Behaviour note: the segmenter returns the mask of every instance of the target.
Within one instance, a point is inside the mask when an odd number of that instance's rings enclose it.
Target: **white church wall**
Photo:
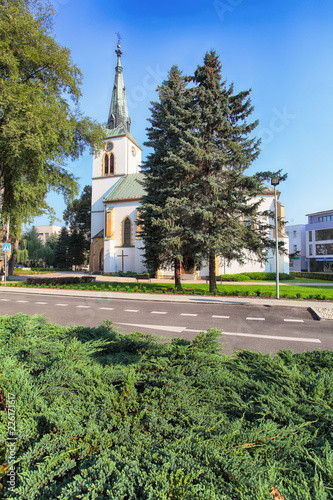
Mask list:
[[[107,204],[107,208],[113,208],[114,212],[113,223],[114,239],[105,239],[104,246],[105,250],[104,269],[104,273],[113,273],[122,271],[122,253],[124,256],[124,271],[143,272],[144,268],[141,261],[142,259],[141,254],[138,248],[136,237],[137,229],[136,223],[138,202],[136,201],[122,202]],[[131,223],[131,246],[123,246],[123,222],[129,216]]]
[[[128,169],[128,173],[130,174],[139,173],[141,170],[141,151],[132,141],[128,140],[126,145],[127,147]]]
[[[100,212],[92,212],[91,215],[91,229],[92,227],[91,234],[91,238],[95,237],[104,227],[105,216],[104,211]]]
[[[147,270],[146,269],[143,259],[143,254],[144,252],[142,248],[144,244],[142,240],[138,238],[135,242],[135,272],[139,273],[143,273]]]

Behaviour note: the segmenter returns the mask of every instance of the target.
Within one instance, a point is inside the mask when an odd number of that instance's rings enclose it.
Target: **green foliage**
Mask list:
[[[276,274],[268,272],[245,272],[243,273],[233,274],[221,275],[222,281],[247,281],[251,280],[256,281],[272,281],[276,279]],[[286,273],[279,273],[279,280],[294,280],[295,278],[294,276]]]
[[[83,243],[86,254],[88,253],[90,247],[91,223],[91,197],[92,189],[90,185],[86,185],[83,190],[80,197],[69,203],[63,214],[63,218],[67,225],[68,225],[72,232],[75,231],[83,237]],[[80,265],[83,261],[81,259]]]
[[[294,277],[295,278],[304,278],[316,280],[322,280],[333,281],[333,275],[331,274],[325,273],[305,272],[290,271],[290,275]]]
[[[0,469],[4,497],[34,500],[47,498],[72,499],[185,499],[248,500],[269,499],[273,484],[286,499],[333,499],[333,455],[331,425],[333,414],[333,354],[330,350],[295,354],[283,350],[274,356],[240,350],[233,358],[221,355],[220,332],[213,330],[199,334],[193,342],[178,338],[162,344],[157,337],[136,333],[121,336],[108,322],[98,328],[64,327],[48,324],[43,317],[18,315],[0,318],[1,383],[5,405],[8,392],[16,395],[16,424],[17,488],[14,494],[7,490],[6,467]],[[4,452],[7,435],[7,414],[0,411],[0,446]]]
[[[55,262],[55,266],[59,268],[69,268],[71,264],[71,260],[69,254],[70,237],[67,228],[63,227],[58,237],[57,244],[56,243],[54,258]]]
[[[62,193],[67,201],[77,193],[77,179],[64,168],[68,159],[77,159],[88,146],[96,150],[101,146],[104,133],[100,125],[82,115],[78,106],[81,93],[82,75],[80,71],[71,60],[70,51],[57,43],[52,32],[52,24],[54,13],[49,3],[43,0],[17,0],[0,3],[0,38],[1,42],[0,65],[0,188],[4,189],[2,196],[1,216],[6,223],[10,218],[10,227],[11,237],[17,240],[20,236],[22,223],[29,223],[33,217],[44,213],[55,214],[46,201],[46,195],[51,190]]]
[[[27,284],[36,286],[41,285],[69,285],[79,283],[90,283],[96,280],[96,276],[64,276],[60,277],[58,276],[56,277],[43,277],[45,278],[29,277],[27,280]],[[104,289],[104,285],[102,284],[100,289]]]
[[[274,175],[283,180],[280,173],[264,172],[249,176],[244,172],[259,155],[259,141],[251,135],[259,122],[247,122],[253,111],[250,100],[250,90],[235,94],[233,85],[227,86],[222,78],[220,61],[215,52],[211,51],[205,54],[203,66],[198,66],[193,76],[183,77],[177,66],[173,66],[166,80],[159,89],[159,102],[154,102],[151,111],[150,126],[147,130],[148,140],[145,145],[154,149],[146,160],[144,183],[146,194],[143,198],[139,220],[145,245],[145,260],[148,269],[157,270],[161,265],[174,266],[177,289],[181,289],[180,278],[180,261],[189,269],[201,266],[204,261],[209,263],[209,275],[210,291],[216,290],[216,256],[221,256],[229,262],[233,260],[244,263],[250,255],[263,263],[267,257],[267,249],[275,245],[269,237],[269,212],[260,210],[261,196],[267,189],[262,182]],[[190,89],[189,82],[194,84]]]

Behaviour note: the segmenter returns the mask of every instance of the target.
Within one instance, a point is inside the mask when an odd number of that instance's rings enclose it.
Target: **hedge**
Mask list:
[[[14,492],[8,490],[8,465],[6,460],[0,468],[1,497],[33,500],[55,499],[168,500],[268,500],[273,486],[286,500],[333,499],[332,450],[333,354],[330,350],[294,354],[290,351],[281,351],[275,357],[246,350],[229,357],[221,353],[220,332],[212,329],[190,341],[178,338],[166,344],[151,336],[138,333],[122,336],[107,323],[98,328],[64,327],[48,324],[44,318],[21,315],[0,318],[1,385],[3,390],[3,407],[9,408],[8,392],[15,396],[16,442],[16,483]],[[4,456],[8,442],[8,413],[0,410],[0,449]]]
[[[276,273],[264,272],[243,272],[245,273],[231,274],[227,274],[221,275],[222,281],[239,281],[237,282],[246,281],[252,281],[250,280],[259,281],[264,281],[266,280],[271,281],[276,279]],[[285,273],[279,273],[279,280],[294,280],[294,277],[292,275]]]
[[[28,285],[65,285],[70,284],[87,283],[94,282],[97,278],[94,276],[80,276],[82,277],[74,276],[66,276],[64,277],[46,277],[40,278],[30,277],[26,280]]]
[[[290,271],[291,276],[295,278],[304,278],[318,280],[322,280],[333,281],[333,274],[314,272],[306,272]]]

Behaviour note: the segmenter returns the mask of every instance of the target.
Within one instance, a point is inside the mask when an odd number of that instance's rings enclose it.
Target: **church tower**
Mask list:
[[[124,264],[118,266],[116,256],[119,248],[124,246],[122,239],[123,221],[118,219],[125,215],[129,221],[126,225],[127,234],[129,223],[132,232],[130,240],[125,240],[133,243],[130,247],[134,247],[135,235],[136,208],[134,213],[132,209],[121,206],[129,202],[139,200],[143,193],[142,189],[137,181],[140,177],[141,161],[141,155],[142,149],[130,131],[131,122],[128,111],[121,61],[122,52],[119,42],[116,50],[117,62],[111,101],[107,122],[105,146],[97,157],[93,159],[92,189],[91,230],[92,241],[90,255],[90,267],[91,271],[115,272],[123,269]],[[118,198],[120,185],[122,186],[122,198],[116,200],[113,195],[114,189]],[[131,184],[131,198],[126,197],[126,191]],[[132,259],[131,267],[135,266],[135,257],[127,260],[129,265]]]

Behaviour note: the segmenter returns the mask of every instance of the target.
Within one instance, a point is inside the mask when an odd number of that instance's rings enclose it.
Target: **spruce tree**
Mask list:
[[[69,257],[69,242],[70,238],[66,227],[63,227],[58,237],[57,245],[56,245],[54,254],[55,266],[59,268],[64,268],[64,269],[68,268],[71,264]]]
[[[180,271],[181,261],[190,255],[194,260],[197,251],[187,230],[188,225],[184,217],[189,217],[183,209],[185,202],[189,195],[190,185],[190,180],[193,176],[193,162],[197,140],[191,126],[195,121],[191,104],[191,97],[186,88],[186,81],[177,66],[172,66],[167,79],[159,89],[159,102],[152,102],[150,123],[151,127],[147,128],[148,141],[144,145],[153,148],[153,152],[149,154],[144,166],[145,177],[144,182],[146,194],[143,198],[139,221],[142,229],[142,235],[145,245],[145,261],[148,268],[155,271],[162,265],[175,267],[175,286],[181,290]]]
[[[221,75],[221,65],[215,51],[205,54],[203,67],[199,65],[191,79],[196,86],[192,88],[193,104],[199,112],[195,128],[200,145],[196,159],[197,168],[192,183],[191,196],[188,200],[188,207],[192,215],[191,220],[193,235],[201,247],[203,256],[209,262],[209,291],[216,289],[216,256],[223,256],[227,261],[236,260],[242,264],[246,259],[245,250],[249,251],[258,260],[265,261],[267,246],[271,245],[268,232],[269,225],[263,223],[265,214],[259,212],[260,202],[257,197],[264,192],[263,180],[271,176],[269,172],[248,176],[244,172],[259,155],[259,140],[250,136],[257,125],[257,121],[250,123],[246,121],[253,111],[249,97],[250,90],[234,94],[233,85],[227,86]]]
[[[69,265],[74,266],[82,265],[84,262],[86,257],[85,246],[85,239],[82,233],[75,229],[74,229],[69,237],[68,255]]]

